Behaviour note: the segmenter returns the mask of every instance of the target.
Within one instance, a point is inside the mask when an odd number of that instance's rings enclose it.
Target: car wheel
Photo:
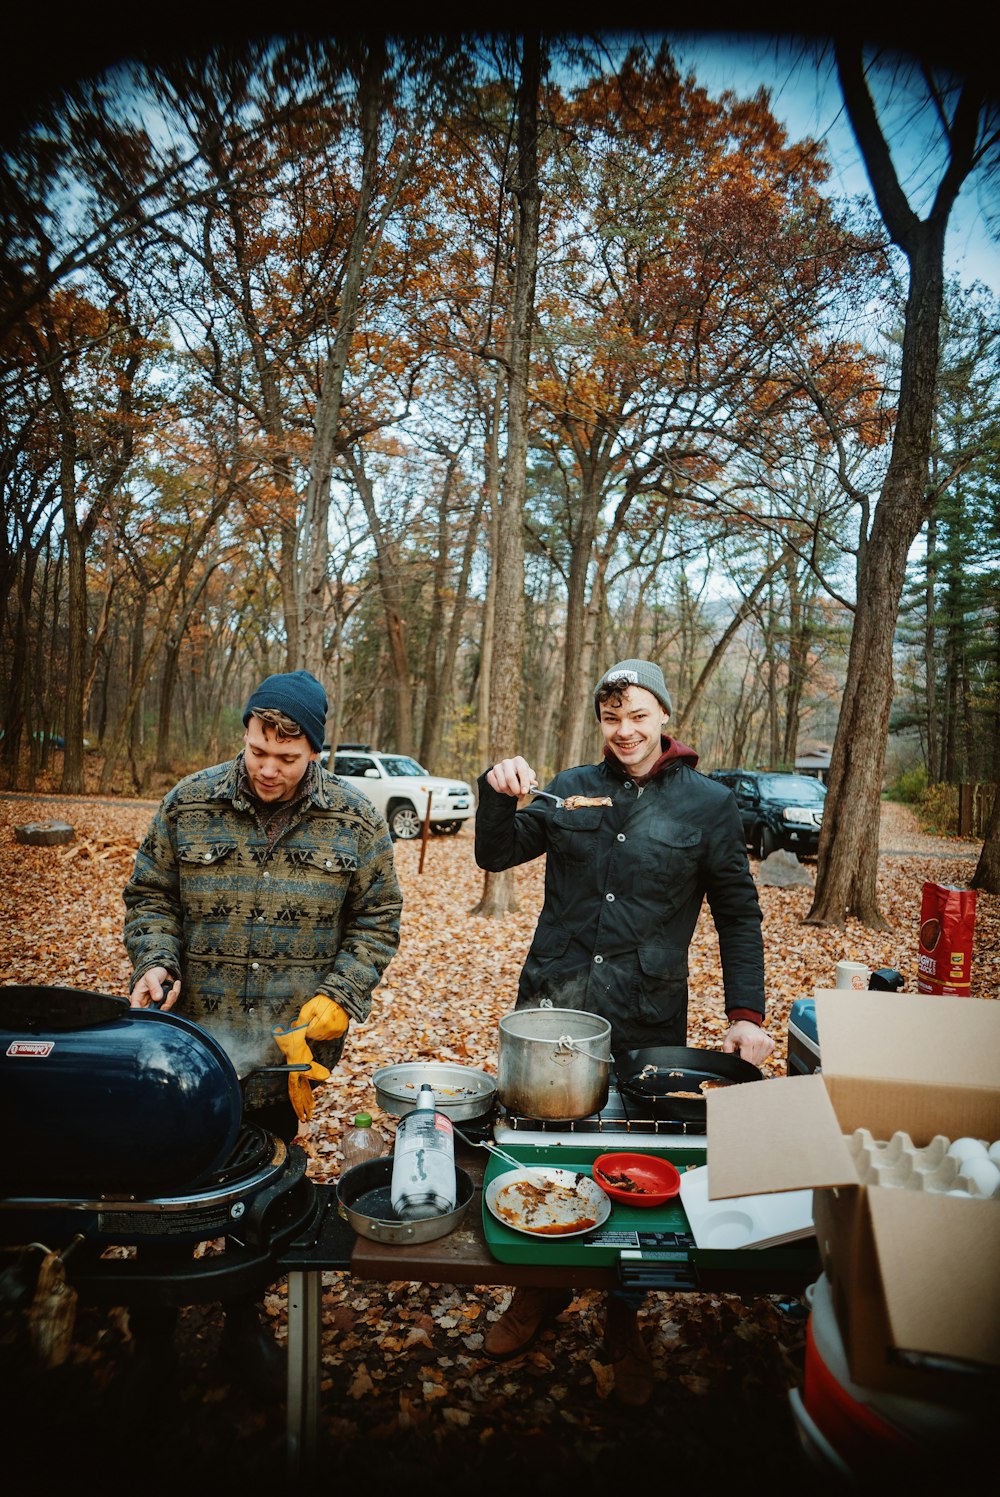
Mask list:
[[[761,827],[759,836],[760,854],[761,858],[765,859],[775,851],[777,846],[777,841],[775,835],[769,827],[765,825]]]
[[[397,840],[411,840],[416,838],[420,835],[422,823],[411,803],[402,802],[389,809],[388,824],[391,836]]]

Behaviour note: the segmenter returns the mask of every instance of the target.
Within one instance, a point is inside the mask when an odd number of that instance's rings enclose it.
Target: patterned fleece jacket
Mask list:
[[[308,791],[272,845],[240,786],[241,757],[185,777],[166,795],[140,847],[123,897],[126,909],[124,940],[133,968],[131,987],[149,969],[160,964],[182,981],[177,1011],[209,1030],[228,1051],[241,1078],[260,1067],[283,1064],[272,1027],[293,1025],[302,1004],[318,992],[332,997],[357,1022],[368,1018],[373,990],[397,948],[402,902],[387,825],[368,800],[316,764]],[[254,1075],[243,1088],[250,1108],[278,1100],[286,1091],[285,1075]],[[337,1062],[341,1041],[313,1044],[315,1059],[328,1066]]]

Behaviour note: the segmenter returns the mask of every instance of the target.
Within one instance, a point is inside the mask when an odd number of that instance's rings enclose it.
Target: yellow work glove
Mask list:
[[[313,1040],[330,1040],[338,1038],[346,1033],[350,1020],[349,1016],[336,1001],[323,994],[317,994],[303,1006],[299,1014],[297,1023],[308,1025],[308,1037]]]
[[[278,1026],[273,1026],[273,1037],[284,1055],[286,1063],[294,1065],[308,1063],[309,1070],[290,1073],[288,1077],[288,1090],[291,1103],[300,1120],[307,1121],[313,1114],[313,1097],[310,1082],[327,1080],[331,1074],[328,1068],[315,1061],[307,1043],[308,1024],[299,1024],[286,1030]]]

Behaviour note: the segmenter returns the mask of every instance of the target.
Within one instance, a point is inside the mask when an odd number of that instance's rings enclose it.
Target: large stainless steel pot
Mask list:
[[[499,1021],[498,1096],[508,1113],[530,1118],[563,1122],[584,1118],[600,1111],[608,1100],[611,1057],[611,1023],[597,1015],[573,1009],[540,1008],[516,1010]]]

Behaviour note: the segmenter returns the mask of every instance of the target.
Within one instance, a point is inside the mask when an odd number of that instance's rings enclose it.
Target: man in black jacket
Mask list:
[[[546,854],[544,903],[519,982],[516,1007],[531,1007],[548,997],[556,1007],[595,1011],[610,1021],[612,1053],[651,1046],[686,1045],[688,950],[703,901],[707,897],[719,939],[728,1027],[722,1049],[759,1066],[774,1045],[764,1028],[764,975],[761,912],[734,797],[728,789],[696,772],[697,754],[665,734],[672,704],[659,666],[637,658],[612,665],[595,687],[594,706],[604,739],[603,761],[559,772],[545,789],[569,804],[538,798],[519,810],[517,801],[538,785],[534,771],[521,755],[501,761],[480,777],[475,856],[480,867],[496,872]],[[653,1390],[652,1368],[636,1324],[636,1300],[618,1293],[610,1297],[605,1333],[619,1399],[644,1404]],[[520,1288],[483,1343],[488,1355],[502,1360],[520,1354],[568,1301],[568,1295]]]

